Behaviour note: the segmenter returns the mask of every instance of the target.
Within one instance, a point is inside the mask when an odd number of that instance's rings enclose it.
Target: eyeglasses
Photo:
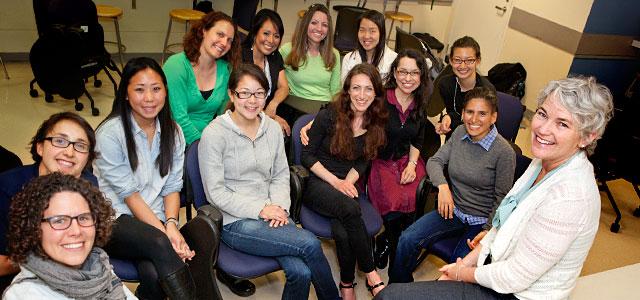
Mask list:
[[[74,219],[76,220],[79,226],[84,227],[90,227],[95,225],[95,219],[92,213],[88,212],[89,213],[83,213],[73,217],[65,215],[58,215],[42,219],[41,221],[49,223],[52,229],[57,230],[65,230],[69,228],[71,224]]]
[[[237,92],[239,91],[233,91],[238,98],[241,99],[247,99],[251,97],[251,96],[255,96],[256,99],[265,99],[267,95],[268,94],[264,91],[259,91],[253,92],[243,91]]]
[[[459,65],[463,63],[463,61],[465,65],[472,65],[476,63],[477,59],[475,58],[459,59],[461,58],[454,58],[451,60],[453,64],[455,64]]]
[[[47,137],[43,139],[46,140],[50,141],[53,146],[60,148],[67,148],[70,144],[73,145],[74,150],[78,152],[84,153],[88,153],[90,151],[90,147],[87,143],[79,141],[73,142],[70,141],[65,138],[61,137]]]
[[[410,71],[400,70],[395,71],[397,72],[398,76],[405,77],[409,76],[410,75],[413,77],[418,77],[422,74],[421,73],[420,71]]]

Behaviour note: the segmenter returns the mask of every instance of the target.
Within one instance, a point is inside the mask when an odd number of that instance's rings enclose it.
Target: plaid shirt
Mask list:
[[[498,134],[498,132],[495,125],[492,125],[492,127],[488,134],[482,139],[481,140],[476,142],[472,140],[472,139],[467,132],[462,138],[462,140],[468,139],[471,143],[480,145],[481,147],[487,151],[489,151],[490,148],[493,142],[496,138]]]
[[[459,218],[462,222],[471,225],[482,225],[487,223],[488,219],[487,217],[481,217],[475,216],[461,212],[457,207],[454,207],[454,212],[455,216]]]

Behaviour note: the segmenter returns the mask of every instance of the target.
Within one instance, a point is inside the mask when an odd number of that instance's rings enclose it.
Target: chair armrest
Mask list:
[[[290,215],[295,222],[299,224],[299,218],[300,210],[302,203],[302,197],[304,186],[309,175],[309,171],[301,165],[294,165],[290,167],[290,196],[291,200]]]
[[[416,203],[415,220],[419,219],[422,216],[427,212],[431,211],[437,207],[437,191],[438,191],[428,177],[429,176],[424,176],[420,182],[416,191]],[[432,194],[435,194],[435,197],[428,197]],[[431,204],[433,201],[433,205]]]
[[[217,285],[214,270],[217,260],[221,234],[220,228],[222,220],[222,216],[218,210],[210,205],[205,205],[198,210],[198,214],[191,220],[184,225],[180,230],[191,250],[195,251],[195,255],[192,260],[187,262],[196,286],[197,299],[223,299]]]

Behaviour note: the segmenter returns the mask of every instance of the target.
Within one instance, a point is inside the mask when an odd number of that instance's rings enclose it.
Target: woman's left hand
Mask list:
[[[456,262],[451,264],[446,265],[438,270],[444,274],[440,277],[444,280],[452,280],[461,281],[460,275],[462,275],[460,273],[462,269],[467,267],[469,267],[464,264],[462,259],[461,258],[457,258]]]
[[[407,184],[411,183],[415,180],[416,176],[416,165],[410,162],[409,162],[403,171],[401,175],[400,182],[400,184]]]
[[[188,245],[185,241],[183,237],[175,224],[169,224],[166,229],[166,233],[172,245],[174,250],[183,261],[192,259],[195,255],[194,251],[190,250]]]
[[[291,131],[290,127],[286,121],[282,117],[275,115],[272,118],[279,124],[286,135],[286,136],[290,136],[291,135]]]
[[[475,239],[471,240],[467,239],[467,244],[469,247],[469,248],[473,250],[484,237],[488,232],[487,230],[483,230],[477,234],[474,238]]]

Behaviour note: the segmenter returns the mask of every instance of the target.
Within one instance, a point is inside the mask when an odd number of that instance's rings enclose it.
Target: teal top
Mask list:
[[[541,172],[541,164],[534,167],[534,169],[523,188],[516,192],[505,197],[498,208],[497,208],[491,224],[497,229],[503,224],[504,224],[512,212],[517,208],[518,204],[546,180],[569,163],[580,152],[578,151],[577,153],[547,174],[539,182],[534,185],[535,180]]]
[[[171,56],[164,64],[163,69],[166,75],[168,84],[169,100],[173,118],[180,126],[184,134],[187,145],[192,143],[200,138],[203,130],[216,116],[224,113],[226,105],[229,99],[227,91],[228,82],[230,74],[229,64],[226,60],[220,59],[216,60],[217,67],[216,74],[216,83],[213,91],[208,99],[204,99],[197,85],[195,75],[191,63],[183,52]]]
[[[336,61],[332,69],[327,70],[321,55],[313,56],[307,56],[306,62],[295,71],[290,66],[285,64],[285,73],[291,94],[295,96],[311,100],[324,101],[330,101],[333,97],[340,89],[340,83],[341,79],[340,72],[340,54],[334,47],[332,50],[336,58]],[[281,46],[279,51],[286,63],[287,56],[291,53],[292,46],[290,42]]]

